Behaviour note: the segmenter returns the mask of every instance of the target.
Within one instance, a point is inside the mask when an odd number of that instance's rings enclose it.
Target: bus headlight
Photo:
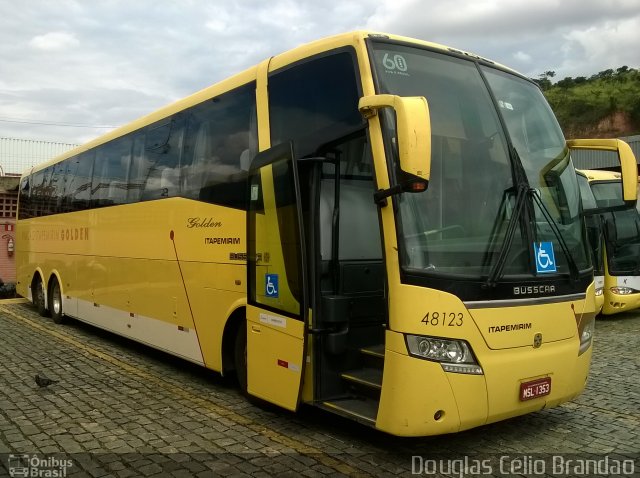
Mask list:
[[[622,295],[627,295],[632,294],[637,292],[635,289],[627,287],[621,287],[615,286],[610,288],[611,292],[615,294]]]
[[[595,289],[595,295],[598,296],[602,296],[603,294],[603,288],[601,287],[599,287]]]
[[[436,337],[410,335],[405,335],[408,352],[412,356],[440,363],[444,371],[448,372],[459,373],[482,375],[483,371],[477,362],[469,346],[466,341],[455,339],[447,339]]]
[[[590,346],[592,342],[593,337],[595,328],[595,318],[593,318],[587,322],[583,326],[581,323],[580,338],[580,346],[578,355],[582,355]]]

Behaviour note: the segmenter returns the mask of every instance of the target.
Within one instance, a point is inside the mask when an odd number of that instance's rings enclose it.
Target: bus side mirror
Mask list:
[[[403,97],[387,94],[361,97],[359,103],[359,109],[363,116],[368,119],[376,115],[379,109],[389,107],[395,109],[397,121],[397,140],[400,168],[404,172],[416,177],[425,185],[424,190],[430,178],[431,158],[431,133],[429,109],[426,97]],[[403,188],[403,190],[411,190],[411,188]]]
[[[567,141],[567,146],[571,149],[580,149],[610,151],[617,152],[621,167],[622,181],[622,196],[626,207],[635,207],[637,201],[638,187],[637,179],[638,175],[637,170],[637,162],[632,150],[626,142],[618,139],[576,139]]]

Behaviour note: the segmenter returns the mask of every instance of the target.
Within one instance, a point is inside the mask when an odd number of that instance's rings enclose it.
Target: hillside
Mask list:
[[[590,137],[612,137],[627,136],[640,133],[640,71],[624,66],[615,70],[611,69],[602,71],[590,77],[568,77],[553,83],[552,79],[556,74],[552,71],[547,71],[534,80],[539,84],[553,109],[567,138]]]

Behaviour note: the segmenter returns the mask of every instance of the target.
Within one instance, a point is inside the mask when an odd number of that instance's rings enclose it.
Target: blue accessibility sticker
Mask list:
[[[538,242],[534,243],[534,247],[536,266],[536,271],[539,273],[549,273],[556,272],[557,270],[552,242]]]
[[[266,297],[275,298],[279,298],[278,274],[265,274],[265,293]]]

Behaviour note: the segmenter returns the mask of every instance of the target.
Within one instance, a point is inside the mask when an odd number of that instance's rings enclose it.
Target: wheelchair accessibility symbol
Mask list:
[[[537,243],[534,243],[534,247],[536,263],[536,271],[539,273],[543,273],[556,272],[557,270],[552,242],[541,242]]]
[[[279,296],[278,278],[278,274],[265,274],[265,293],[266,297],[274,298],[278,298]]]

